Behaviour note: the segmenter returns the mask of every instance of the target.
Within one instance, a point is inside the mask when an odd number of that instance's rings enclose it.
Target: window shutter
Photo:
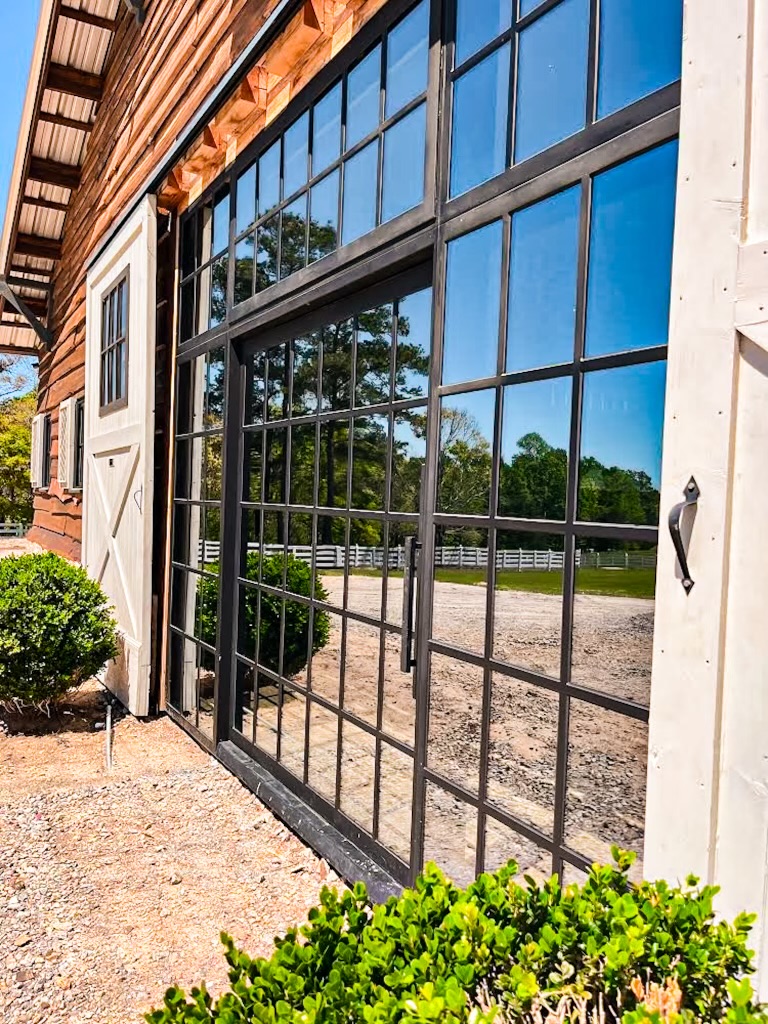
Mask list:
[[[31,485],[33,489],[38,489],[42,483],[42,429],[44,416],[40,414],[34,416],[32,421],[31,444],[31,462],[30,471]]]
[[[58,456],[58,481],[63,490],[72,488],[74,477],[74,463],[75,421],[74,398],[68,398],[59,405]]]

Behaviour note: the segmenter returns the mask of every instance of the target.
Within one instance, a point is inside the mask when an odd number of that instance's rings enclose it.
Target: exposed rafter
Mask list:
[[[88,133],[93,129],[93,123],[89,121],[83,121],[61,115],[56,113],[41,111],[39,115],[39,120],[43,122],[50,123],[58,126]]]
[[[84,71],[70,66],[52,63],[49,67],[46,79],[46,88],[81,98],[99,102],[102,97],[104,81],[103,76]]]
[[[19,233],[17,236],[14,250],[16,254],[57,261],[61,258],[61,240]]]
[[[68,210],[68,205],[64,203],[46,199],[41,197],[34,197],[26,196],[22,199],[24,204],[33,206],[58,212],[62,212],[66,213]]]
[[[116,24],[114,20],[108,18],[93,14],[85,10],[72,7],[64,4],[60,8],[60,15],[71,20],[86,24],[112,32],[115,30]]]
[[[29,178],[36,181],[74,190],[79,188],[81,172],[79,166],[61,163],[36,157],[32,157],[29,164]]]
[[[23,317],[47,349],[52,345],[53,339],[51,332],[43,325],[35,314],[32,307],[41,312],[41,306],[37,303],[32,303],[31,300],[26,300],[17,295],[4,276],[0,276],[0,295],[5,300],[6,308],[10,305],[18,313]]]

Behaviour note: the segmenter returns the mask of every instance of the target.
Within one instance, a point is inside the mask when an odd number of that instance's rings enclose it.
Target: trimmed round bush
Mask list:
[[[7,705],[44,707],[98,672],[107,661],[118,655],[117,628],[106,597],[99,584],[91,579],[84,569],[52,553],[42,553],[0,559],[0,702]]]

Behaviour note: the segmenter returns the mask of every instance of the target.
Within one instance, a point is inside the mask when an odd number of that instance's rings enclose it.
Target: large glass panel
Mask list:
[[[341,142],[341,110],[342,90],[341,81],[332,88],[315,104],[313,113],[312,148],[312,176],[316,175],[339,157]]]
[[[279,234],[280,217],[279,214],[269,218],[257,231],[256,279],[256,292],[260,291],[277,282]]]
[[[207,371],[205,430],[222,429],[224,424],[224,401],[225,379],[225,351],[224,346],[208,351],[206,358]]]
[[[485,638],[488,572],[488,530],[469,528],[459,529],[438,527],[435,532],[435,577],[433,588],[432,636],[437,641],[481,655],[485,652]]]
[[[391,30],[387,39],[386,94],[385,117],[390,117],[411,100],[426,90],[427,82],[429,27],[429,3],[423,1]]]
[[[212,224],[211,228],[212,240],[211,256],[215,256],[227,249],[229,240],[230,214],[229,192],[227,188],[216,195],[212,209]]]
[[[375,737],[345,720],[342,725],[342,735],[340,805],[341,810],[370,834],[373,829],[373,813],[375,784]]]
[[[237,183],[237,217],[236,234],[240,234],[252,224],[256,216],[256,164],[254,163],[239,176]]]
[[[346,635],[344,689],[344,709],[370,724],[375,725],[377,718],[379,673],[380,661],[380,628],[348,618],[347,620]]]
[[[252,233],[237,243],[235,250],[235,286],[234,303],[237,304],[246,300],[253,294],[254,276],[254,249],[255,237]]]
[[[292,405],[292,416],[297,417],[315,413],[318,407],[319,337],[315,332],[302,338],[297,338],[293,342]]]
[[[410,410],[395,417],[394,423],[390,499],[390,511],[418,513],[420,509],[423,467],[426,461],[426,411]]]
[[[424,194],[424,175],[418,171],[424,164],[426,129],[426,104],[422,104],[384,133],[384,160],[381,222],[384,223],[420,204]],[[413,169],[407,174],[402,173],[405,166]]]
[[[348,150],[377,127],[380,116],[381,69],[381,46],[377,45],[347,76],[347,99],[345,145]]]
[[[593,185],[586,337],[585,350],[591,356],[667,343],[670,300],[672,251],[678,142],[672,141],[596,176]]]
[[[388,419],[384,416],[355,417],[353,438],[351,508],[384,511],[388,436]]]
[[[578,518],[583,521],[658,525],[660,474],[666,367],[664,361],[585,374],[583,408]]]
[[[228,256],[224,256],[211,266],[211,286],[208,329],[218,326],[226,320],[227,295],[227,280],[229,260]]]
[[[568,846],[592,861],[609,863],[611,844],[639,853],[631,874],[636,878],[642,878],[642,863],[646,785],[648,737],[648,724],[573,698],[570,702],[568,756],[568,774],[565,821],[565,840]]]
[[[600,38],[597,107],[598,117],[603,117],[678,79],[681,71],[683,0],[600,0]]]
[[[489,510],[495,402],[496,390],[484,390],[443,399],[441,406],[441,427],[440,436],[438,512],[472,515],[487,515]]]
[[[280,198],[280,174],[281,142],[279,138],[259,159],[258,166],[258,215],[262,216],[278,205]]]
[[[564,552],[563,538],[556,535],[543,535],[518,531],[498,530],[496,535],[494,624],[492,642],[494,659],[555,678],[561,676],[561,640]]]
[[[392,324],[392,304],[387,304],[373,309],[359,315],[357,319],[357,354],[355,406],[377,405],[388,402],[390,398]]]
[[[456,11],[455,66],[459,65],[510,26],[512,15],[512,0],[457,0]]]
[[[349,409],[351,403],[352,387],[352,358],[353,320],[345,320],[323,328],[323,346],[322,391],[321,407],[323,411]]]
[[[308,137],[309,113],[307,112],[300,117],[285,131],[283,139],[283,198],[287,199],[306,183],[308,171]]]
[[[282,280],[306,266],[307,256],[306,222],[308,197],[306,193],[282,211],[281,230],[280,276]]]
[[[451,384],[495,375],[497,371],[498,353],[502,247],[502,223],[497,221],[448,243],[442,383]]]
[[[424,863],[435,861],[457,885],[466,886],[474,880],[476,873],[477,839],[477,812],[473,807],[439,787],[428,782],[426,789],[424,830]]]
[[[432,289],[426,289],[401,299],[397,305],[396,369],[394,395],[395,400],[425,397],[428,392],[431,345],[432,315]]]
[[[479,784],[481,731],[483,696],[483,669],[465,662],[433,653],[430,660],[429,713],[427,760],[429,768],[467,790],[476,792]]]
[[[411,757],[384,742],[381,747],[380,762],[378,839],[408,864],[410,861],[410,846],[412,811],[413,771],[413,761]]]
[[[506,370],[512,372],[573,360],[578,260],[579,217],[581,188],[575,187],[544,200],[513,215],[510,272]]]
[[[309,245],[308,262],[311,263],[334,251],[338,244],[338,200],[340,173],[338,169],[332,172],[311,188],[310,204]]]
[[[576,551],[571,680],[587,687],[648,706],[650,694],[656,572],[656,545],[636,542],[628,544],[618,540],[578,537]]]
[[[342,421],[334,420],[322,422],[320,428],[319,483],[318,502],[319,506],[343,508],[347,508],[347,474],[349,462],[349,423],[346,419]]]
[[[451,196],[458,195],[502,172],[506,165],[509,92],[510,46],[506,44],[458,79],[454,87],[450,189]]]
[[[498,514],[512,517],[561,520],[565,518],[571,411],[572,378],[570,376],[510,386],[504,389]]]
[[[375,140],[344,164],[342,231],[342,243],[347,244],[372,230],[376,225],[376,215],[379,143]]]
[[[589,32],[589,0],[564,0],[557,7],[537,20],[519,35],[518,73],[514,160],[519,162],[570,136],[584,127],[586,115],[587,64]]]

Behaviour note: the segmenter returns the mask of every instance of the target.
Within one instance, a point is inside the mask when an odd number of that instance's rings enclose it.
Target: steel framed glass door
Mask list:
[[[410,540],[419,540],[423,469],[426,463],[432,308],[431,269],[427,267],[376,289],[342,300],[312,316],[261,334],[243,350],[242,484],[237,592],[237,638],[233,679],[233,737],[403,882],[411,876],[417,726],[415,674],[402,671],[405,562]]]

